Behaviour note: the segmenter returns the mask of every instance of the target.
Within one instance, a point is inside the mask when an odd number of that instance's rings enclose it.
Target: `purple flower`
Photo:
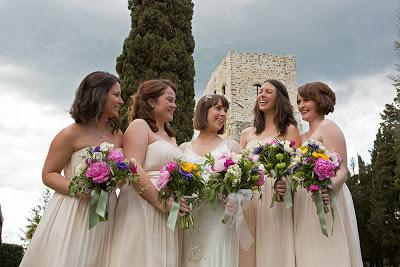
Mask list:
[[[320,190],[320,187],[317,185],[312,184],[312,186],[311,184],[308,188],[308,190],[312,192],[316,192]]]
[[[110,160],[115,161],[113,162],[119,163],[123,162],[124,158],[122,152],[119,150],[116,149],[111,151],[110,152],[108,155],[107,159]]]
[[[334,176],[335,174],[335,168],[336,168],[335,164],[330,161],[331,160],[326,160],[322,158],[318,158],[314,166],[314,172],[318,177],[319,180],[322,181],[328,178],[330,178]]]
[[[263,148],[262,146],[258,146],[260,147],[256,147],[253,151],[253,154],[256,155],[260,154],[262,152]]]
[[[86,172],[86,176],[90,178],[91,178],[92,181],[96,183],[103,183],[107,181],[110,177],[110,170],[108,164],[104,162],[93,162],[89,167]]]
[[[180,172],[183,176],[184,174],[185,179],[189,181],[190,180],[192,179],[192,175],[191,174],[184,171],[180,169],[179,170],[179,174]]]
[[[290,147],[292,147],[297,143],[293,140],[291,140],[290,143]]]
[[[316,150],[319,149],[319,145],[315,143],[309,143],[309,146],[314,149]]]
[[[120,162],[116,164],[117,168],[121,170],[124,170],[128,169],[128,164],[127,164],[124,162]]]
[[[101,151],[99,146],[97,146],[92,150],[95,152],[100,152]]]

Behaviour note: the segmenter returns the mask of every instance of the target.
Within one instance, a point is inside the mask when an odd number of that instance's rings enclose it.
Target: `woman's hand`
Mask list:
[[[186,199],[182,197],[183,198],[180,198],[179,217],[181,217],[185,215],[186,214],[190,214],[191,210]],[[166,205],[160,209],[163,212],[170,212],[171,209],[175,198],[171,197],[165,202]]]
[[[279,193],[280,196],[283,197],[286,195],[286,185],[285,181],[281,178],[282,179],[277,180],[274,185],[274,190],[278,193]]]
[[[239,207],[238,203],[237,202],[237,198],[231,199],[232,198],[228,198],[225,203],[225,209],[229,211],[231,213],[229,214],[235,215],[237,214]]]
[[[330,203],[330,196],[327,189],[322,189],[321,192],[323,202],[325,205],[329,205]]]

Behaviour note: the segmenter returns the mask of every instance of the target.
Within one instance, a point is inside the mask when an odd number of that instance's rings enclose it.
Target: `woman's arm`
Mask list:
[[[137,163],[137,169],[139,176],[139,180],[135,186],[136,189],[144,199],[145,199],[152,205],[161,211],[165,212],[170,210],[174,199],[167,200],[165,208],[163,203],[159,201],[158,195],[159,191],[153,184],[143,168],[143,163],[144,163],[147,150],[149,143],[149,134],[151,130],[146,121],[141,119],[137,119],[130,123],[124,135],[123,140],[123,144],[124,156],[129,159],[134,158]],[[189,212],[188,207],[182,202],[180,210],[183,212]]]
[[[246,148],[248,139],[248,136],[251,131],[252,128],[251,127],[247,127],[249,128],[245,128],[241,133],[240,140],[240,149],[243,150]]]
[[[328,149],[334,152],[338,153],[342,160],[340,168],[337,172],[336,176],[331,179],[333,184],[331,190],[337,191],[345,182],[347,178],[348,173],[347,162],[347,152],[345,138],[340,128],[333,122],[329,120],[324,120],[321,124],[320,128],[322,141],[323,145]]]
[[[289,125],[288,129],[287,127],[287,132],[285,136],[285,139],[289,141],[295,141],[295,143],[294,147],[297,148],[301,145],[301,138],[297,127],[293,125]]]
[[[76,132],[71,125],[58,133],[54,138],[51,143],[44,165],[42,171],[42,180],[45,185],[51,188],[57,192],[65,195],[69,195],[69,191],[68,189],[70,182],[70,180],[61,175],[61,172],[71,158],[72,154],[74,151],[74,143]]]

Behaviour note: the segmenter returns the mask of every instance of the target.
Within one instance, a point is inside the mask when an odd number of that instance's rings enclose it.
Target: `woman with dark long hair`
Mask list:
[[[271,199],[274,193],[274,189],[282,195],[286,192],[285,183],[281,180],[275,183],[273,179],[267,178],[264,187],[262,201],[255,196],[248,206],[245,215],[247,222],[256,242],[248,251],[240,250],[240,266],[246,267],[251,266],[259,266],[290,267],[295,266],[293,232],[292,209],[286,209],[283,203],[275,203],[274,207],[270,208]],[[241,149],[253,149],[259,145],[274,138],[282,140],[295,141],[295,147],[300,146],[300,138],[296,122],[293,115],[293,110],[286,87],[278,80],[271,79],[264,82],[258,92],[257,100],[253,109],[254,115],[253,127],[246,128],[242,132],[240,142]]]
[[[120,148],[122,144],[122,133],[118,128],[118,113],[123,103],[120,86],[119,79],[113,75],[106,72],[97,71],[86,76],[78,87],[70,113],[75,122],[63,129],[56,135],[51,143],[48,154],[43,167],[42,176],[43,183],[55,191],[49,202],[25,254],[20,266],[39,266],[43,267],[64,266],[76,266],[95,267],[108,266],[108,252],[107,248],[110,244],[114,209],[116,202],[116,193],[109,193],[109,200],[108,221],[100,222],[89,231],[89,216],[90,202],[89,195],[81,195],[77,197],[70,196],[68,188],[72,178],[79,173],[77,168],[86,152],[87,148],[106,142],[114,144],[114,148]]]

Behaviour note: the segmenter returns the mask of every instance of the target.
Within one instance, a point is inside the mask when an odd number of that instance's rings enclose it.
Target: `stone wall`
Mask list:
[[[254,83],[262,84],[266,79],[277,79],[284,83],[288,89],[291,102],[294,105],[295,117],[300,123],[300,117],[297,110],[296,97],[296,69],[294,56],[284,56],[261,53],[239,53],[234,51],[230,51],[213,72],[205,90],[203,94],[210,94],[215,93],[225,95],[231,104],[227,122],[227,128],[226,135],[238,141],[242,130],[251,124],[253,116],[252,111],[256,98],[257,92]]]

